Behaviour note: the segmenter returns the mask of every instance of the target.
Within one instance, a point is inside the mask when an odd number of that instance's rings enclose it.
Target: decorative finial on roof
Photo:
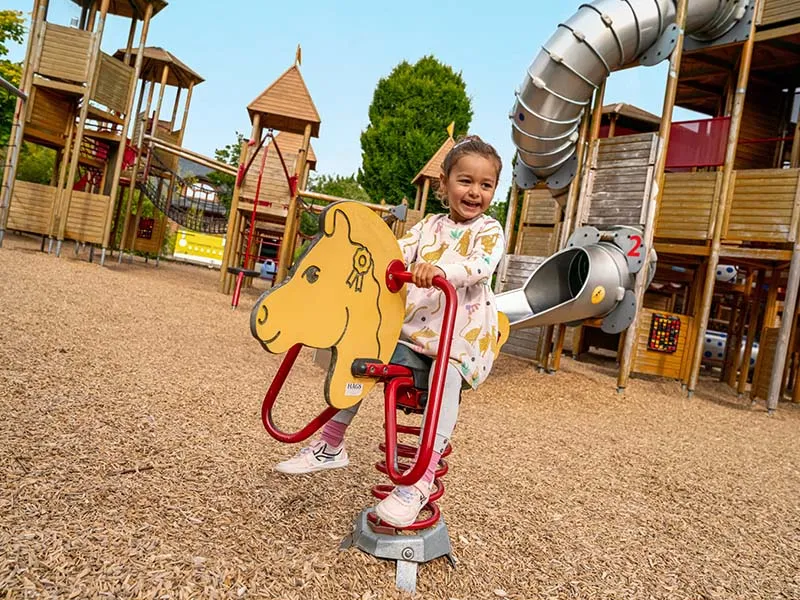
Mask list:
[[[295,65],[299,67],[302,63],[302,52],[300,44],[299,45],[298,43],[296,52]]]
[[[450,138],[453,138],[454,134],[454,132],[455,122],[453,121],[448,125],[447,130],[448,133]]]

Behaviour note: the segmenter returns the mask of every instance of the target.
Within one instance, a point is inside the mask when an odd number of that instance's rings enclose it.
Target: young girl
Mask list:
[[[407,286],[406,315],[399,343],[390,362],[411,365],[424,360],[427,366],[436,355],[444,310],[444,295],[431,284],[436,275],[446,278],[457,290],[458,306],[453,340],[432,458],[422,479],[413,486],[399,486],[375,507],[375,512],[381,520],[397,527],[404,527],[413,523],[429,498],[437,464],[448,443],[456,422],[462,386],[475,389],[488,377],[497,353],[498,319],[494,296],[491,289],[491,278],[503,254],[505,245],[502,226],[494,219],[485,215],[494,195],[502,165],[496,150],[476,136],[469,136],[455,144],[443,161],[438,194],[449,214],[430,214],[416,225],[399,241],[406,264],[413,275],[413,285]],[[276,471],[292,474],[308,473],[347,466],[349,461],[343,442],[345,431],[358,409],[358,405],[338,413],[323,428],[320,439],[300,451],[296,456],[277,465]]]

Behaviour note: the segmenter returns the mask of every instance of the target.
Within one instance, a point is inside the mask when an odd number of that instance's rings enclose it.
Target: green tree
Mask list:
[[[454,131],[456,136],[466,133],[472,117],[471,99],[467,96],[465,83],[461,75],[432,56],[427,56],[412,65],[404,61],[377,84],[369,110],[369,124],[361,136],[362,167],[358,174],[358,181],[373,199],[384,199],[391,204],[399,204],[403,197],[414,198],[415,189],[411,181],[447,138],[446,129],[451,122],[455,123]],[[435,199],[427,205],[433,210],[443,210]]]
[[[312,174],[307,186],[310,191],[348,199],[366,202],[371,202],[371,198],[358,182],[355,175],[342,176],[338,175]],[[316,235],[318,231],[318,220],[317,216],[307,212],[302,212],[300,228],[302,234],[310,236]]]
[[[213,171],[207,175],[208,180],[217,188],[217,197],[220,203],[230,210],[236,178],[235,176],[217,171]],[[232,166],[237,167],[239,163],[241,147],[245,140],[243,134],[236,132],[236,142],[215,150],[215,159],[221,162]]]
[[[21,146],[17,167],[17,179],[33,183],[46,184],[50,184],[55,165],[56,151],[36,144],[26,142]]]
[[[23,13],[19,11],[9,10],[0,10],[0,76],[14,85],[19,86],[21,78],[22,68],[21,63],[14,63],[5,58],[8,53],[7,42],[22,43],[25,31]],[[17,97],[0,88],[0,146],[7,144],[14,115]]]

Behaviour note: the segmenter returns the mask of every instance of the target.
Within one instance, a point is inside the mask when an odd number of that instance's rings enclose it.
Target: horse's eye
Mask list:
[[[319,267],[315,266],[311,266],[307,267],[301,276],[306,279],[309,283],[313,284],[318,280],[320,271]]]

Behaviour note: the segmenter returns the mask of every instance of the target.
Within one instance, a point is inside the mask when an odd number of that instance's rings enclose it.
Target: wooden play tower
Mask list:
[[[255,253],[251,247],[259,231],[269,232],[281,238],[275,282],[283,280],[291,263],[299,229],[300,206],[297,193],[304,189],[310,169],[314,168],[316,160],[310,146],[310,137],[318,137],[321,120],[300,71],[298,60],[247,106],[252,125],[250,141],[242,144],[238,173],[228,221],[226,242],[220,277],[220,291],[230,294],[238,271],[245,270],[250,276],[255,265]]]
[[[670,60],[670,71],[678,75],[667,80],[663,112],[655,132],[634,133],[603,138],[600,133],[604,85],[594,94],[594,110],[580,133],[577,174],[560,203],[564,208],[563,230],[583,225],[606,226],[638,223],[658,253],[658,268],[650,288],[644,280],[637,281],[638,321],[620,340],[596,339],[593,345],[618,349],[618,389],[624,389],[631,373],[659,375],[679,380],[690,395],[697,389],[703,359],[713,354],[706,346],[712,333],[727,339],[720,377],[741,395],[750,387],[750,397],[764,399],[772,412],[790,388],[794,399],[800,398],[800,385],[797,380],[800,337],[797,333],[797,295],[800,276],[800,81],[797,77],[800,55],[800,0],[752,0],[748,3],[743,36],[711,44],[693,44],[681,34]],[[538,357],[543,367],[557,366],[567,329],[563,326],[553,339],[546,331],[545,351]],[[654,346],[650,326],[665,318],[670,324],[674,343],[668,351]],[[703,114],[705,118],[673,123],[672,115],[675,105]],[[678,29],[687,12],[687,0],[678,4]],[[512,271],[526,258],[513,256],[507,262]],[[750,366],[755,341],[760,343],[754,371]],[[515,242],[517,252],[524,244],[525,228]],[[509,223],[514,223],[517,200],[509,210]],[[564,235],[559,234],[559,245],[548,245],[548,249],[563,247]],[[542,195],[551,193],[545,189],[533,192]],[[725,270],[735,275],[725,279]]]
[[[169,52],[159,47],[143,48],[143,56],[137,105],[131,140],[131,161],[123,172],[121,181],[126,193],[126,201],[118,203],[117,214],[114,220],[114,231],[121,230],[120,261],[124,252],[132,250],[157,255],[162,246],[169,218],[186,226],[188,204],[184,201],[188,186],[180,183],[179,160],[181,156],[220,171],[225,166],[182,148],[194,87],[203,82],[203,78]],[[141,217],[144,198],[148,198],[159,211],[159,215],[143,223]],[[164,96],[168,88],[174,88],[174,101],[166,116],[162,118]],[[203,215],[198,215],[191,227],[196,230],[209,231],[205,211]],[[217,220],[221,223],[224,219],[224,207],[219,207],[221,214]],[[119,50],[114,56],[121,56],[124,50]]]
[[[57,158],[50,186],[14,180],[12,159],[16,152],[9,152],[0,200],[0,243],[6,228],[40,235],[56,242],[56,254],[65,239],[108,247],[114,206],[124,159],[126,134],[131,119],[136,81],[142,70],[142,53],[152,17],[168,5],[165,0],[72,0],[82,8],[78,27],[69,27],[47,22],[49,0],[34,0],[30,32],[20,89],[30,97],[23,111],[23,102],[18,103],[10,138],[17,149],[22,140],[55,149]],[[108,14],[130,19],[130,28],[126,47],[115,58],[100,50]],[[138,55],[134,45],[139,22]]]

